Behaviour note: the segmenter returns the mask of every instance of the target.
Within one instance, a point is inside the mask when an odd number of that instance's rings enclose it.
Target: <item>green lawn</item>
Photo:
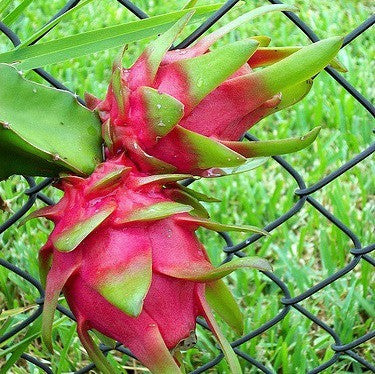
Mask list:
[[[323,129],[312,147],[284,158],[304,177],[307,185],[311,185],[363,150],[372,142],[374,125],[371,116],[340,86],[324,72],[316,80],[308,97],[295,107],[268,117],[250,132],[263,140],[305,133],[314,126],[321,125]],[[264,238],[244,250],[245,254],[263,256],[273,264],[275,274],[287,284],[294,297],[346,265],[353,257],[348,253],[353,246],[346,236],[307,203],[300,212]],[[262,167],[246,174],[194,183],[194,188],[221,198],[221,202],[206,206],[214,219],[218,221],[264,226],[286,212],[296,201],[294,194],[296,182],[272,159]],[[283,321],[260,336],[242,345],[241,349],[278,373],[302,373],[331,358],[334,352],[330,347],[334,342],[330,336],[295,310],[291,311]],[[344,344],[375,328],[374,277],[373,267],[363,261],[352,272],[300,304],[337,331]],[[365,246],[374,242],[373,218],[375,210],[374,195],[374,162],[368,158],[313,196],[354,232]],[[5,344],[22,348],[13,351],[15,360],[22,349],[34,356],[50,362],[54,373],[68,373],[85,366],[89,361],[76,336],[74,323],[56,313],[55,354],[50,355],[40,341],[38,320],[26,333],[22,332]],[[288,0],[287,3],[298,5],[300,15],[322,38],[334,35],[344,35],[365,20],[374,11],[370,0],[350,1]],[[281,308],[280,300],[283,296],[278,287],[261,274],[254,271],[239,271],[226,278],[246,315],[246,332],[250,332],[275,316]],[[87,90],[101,97],[105,92],[116,50],[107,51],[46,67],[49,72],[81,96]],[[46,240],[52,227],[45,220],[34,220],[19,228],[15,225],[0,236],[1,257],[38,277],[37,252]],[[123,22],[134,18],[114,0],[97,0],[52,30],[46,40]],[[373,96],[374,47],[368,31],[339,53],[339,58],[349,70],[344,76],[367,98]],[[30,311],[0,318],[0,335],[26,318],[34,308],[37,291],[26,282],[0,266],[0,308],[8,310],[31,305]],[[270,14],[230,34],[226,41],[260,34],[272,36],[272,45],[307,44],[307,38],[283,14]],[[40,27],[64,4],[65,0],[45,1],[33,1],[12,27],[23,40]],[[198,329],[199,341],[196,347],[185,354],[187,369],[192,370],[216,356],[218,352],[212,336]],[[22,193],[27,186],[21,178],[16,176],[0,183],[0,194],[14,212],[26,201]],[[180,2],[137,0],[136,4],[153,16],[181,8]],[[203,231],[199,234],[215,264],[223,259],[220,249],[226,243],[212,232]],[[346,356],[324,373],[366,373],[365,369]],[[12,373],[41,373],[36,366],[21,359],[8,371]],[[267,1],[248,1],[221,20],[221,24]],[[123,63],[130,64],[140,52],[147,40],[129,46]],[[375,356],[374,346],[368,342],[353,350],[371,362]],[[114,366],[135,367],[135,362],[120,355],[108,355]],[[228,373],[226,364],[222,360],[211,373]],[[0,52],[12,48],[5,37],[0,36]],[[255,368],[241,359],[245,373],[256,373]],[[222,323],[226,336],[233,340],[239,337]],[[45,193],[57,200],[61,194],[50,187]],[[0,223],[7,219],[10,213],[0,211]],[[0,363],[11,357],[0,350]],[[246,236],[236,233],[232,239],[237,242]],[[39,79],[30,73],[28,78]],[[200,4],[214,2],[201,0]]]

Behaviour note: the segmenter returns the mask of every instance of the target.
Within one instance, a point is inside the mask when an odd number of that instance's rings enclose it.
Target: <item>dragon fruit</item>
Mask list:
[[[57,205],[34,212],[31,217],[46,217],[54,222],[55,227],[46,244],[40,251],[40,263],[41,277],[46,287],[42,337],[48,348],[52,350],[51,328],[55,309],[62,289],[71,309],[77,320],[77,328],[80,339],[97,367],[105,373],[111,373],[111,367],[93,341],[88,331],[93,329],[124,344],[146,366],[154,373],[179,373],[181,363],[176,355],[182,349],[189,348],[195,341],[195,322],[198,315],[205,318],[217,337],[233,373],[240,373],[240,367],[230,345],[219,330],[205,296],[217,311],[237,332],[242,333],[241,314],[233,298],[220,278],[239,268],[248,267],[270,271],[269,263],[259,258],[240,258],[215,268],[210,262],[204,248],[195,235],[195,230],[200,226],[219,231],[230,230],[264,232],[252,226],[236,226],[219,224],[208,220],[206,211],[188,189],[175,182],[192,175],[176,174],[150,176],[136,170],[128,159],[122,155],[117,158],[106,161],[87,179],[69,175],[62,179],[59,186],[66,193]]]
[[[41,278],[46,287],[42,335],[47,346],[52,350],[51,327],[58,298],[62,290],[76,319],[79,337],[96,366],[106,374],[113,370],[91,338],[90,329],[122,343],[146,366],[154,373],[183,373],[179,351],[191,347],[195,340],[195,323],[197,316],[203,316],[219,341],[232,373],[241,373],[239,361],[215,322],[211,308],[240,334],[243,328],[240,310],[221,278],[238,268],[271,269],[267,262],[258,258],[238,258],[216,268],[211,264],[203,246],[195,235],[196,228],[203,227],[217,231],[235,230],[267,233],[252,226],[233,226],[212,222],[200,201],[212,200],[177,183],[182,179],[200,176],[214,176],[250,169],[245,167],[248,158],[294,152],[314,142],[319,129],[315,129],[304,137],[258,142],[241,143],[237,141],[244,132],[266,115],[293,104],[306,95],[311,86],[311,77],[330,63],[339,65],[333,58],[341,46],[341,38],[330,38],[303,48],[267,49],[268,37],[255,37],[210,51],[211,45],[226,33],[255,16],[276,10],[293,10],[289,5],[265,6],[244,15],[184,50],[167,51],[192,15],[187,14],[154,42],[150,44],[130,69],[121,68],[121,55],[114,65],[111,81],[106,98],[102,101],[90,95],[85,96],[88,106],[97,111],[103,122],[102,130],[106,159],[89,178],[66,176],[58,182],[65,195],[58,204],[33,213],[32,217],[46,217],[54,222],[55,228],[40,253]],[[264,66],[262,70],[252,70]]]
[[[120,58],[114,63],[112,77],[106,98],[102,101],[87,93],[86,100],[90,109],[97,110],[103,122],[103,135],[108,147],[108,157],[125,150],[139,169],[153,173],[181,172],[207,176],[223,168],[236,168],[246,163],[248,158],[281,154],[297,151],[308,146],[315,140],[320,128],[316,128],[303,137],[257,142],[237,142],[246,131],[265,116],[296,103],[308,93],[312,84],[312,77],[330,63],[340,70],[341,66],[334,58],[343,42],[341,37],[333,37],[305,47],[268,48],[269,38],[259,36],[236,42],[210,51],[212,44],[230,31],[254,17],[268,12],[295,9],[286,5],[273,5],[261,7],[245,14],[205,37],[189,48],[170,51],[168,49],[182,30],[193,13],[188,13],[169,30],[148,46],[130,69],[123,69]]]

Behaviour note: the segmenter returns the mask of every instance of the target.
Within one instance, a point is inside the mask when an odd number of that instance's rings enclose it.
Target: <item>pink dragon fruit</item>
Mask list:
[[[121,65],[121,59],[115,62],[111,81],[106,98],[102,101],[90,95],[85,96],[89,107],[98,111],[103,122],[104,136],[108,146],[108,155],[111,156],[124,149],[140,170],[156,173],[175,172],[185,172],[207,176],[213,168],[234,168],[244,164],[247,158],[280,154],[297,151],[309,145],[315,140],[320,128],[316,128],[303,137],[261,142],[237,142],[241,135],[263,117],[297,102],[309,92],[312,82],[310,78],[331,62],[337,68],[342,68],[334,58],[343,42],[341,37],[333,37],[305,47],[265,48],[270,39],[265,37],[257,37],[239,41],[209,52],[211,45],[228,32],[254,17],[271,11],[290,10],[295,8],[284,5],[274,5],[259,8],[247,13],[202,39],[192,46],[182,50],[167,51],[191,17],[191,13],[187,14],[169,30],[148,46],[131,68],[125,70]],[[252,70],[264,65],[263,69]]]
[[[178,355],[179,350],[187,348],[194,342],[195,321],[198,314],[205,318],[220,343],[232,373],[242,373],[236,356],[214,320],[210,306],[231,326],[241,334],[242,328],[241,314],[229,291],[220,278],[241,267],[271,270],[267,262],[257,258],[238,258],[217,268],[212,266],[202,245],[195,236],[195,230],[201,226],[218,231],[227,230],[263,231],[250,226],[239,227],[211,222],[199,200],[210,201],[207,197],[188,189],[177,182],[188,177],[217,175],[244,169],[248,158],[292,152],[308,146],[316,137],[319,129],[315,129],[304,137],[262,142],[237,143],[242,133],[264,116],[298,101],[307,93],[311,85],[310,77],[322,69],[333,59],[341,44],[341,38],[331,38],[304,48],[268,49],[263,45],[270,41],[265,37],[256,37],[210,51],[211,45],[223,35],[254,16],[275,10],[292,10],[288,5],[263,7],[242,16],[185,50],[167,51],[192,15],[187,14],[170,29],[149,46],[130,69],[123,69],[120,61],[115,62],[110,86],[104,102],[87,95],[87,102],[90,108],[97,110],[103,122],[106,161],[87,179],[71,176],[63,178],[60,187],[66,194],[56,206],[42,209],[32,215],[50,218],[56,226],[40,253],[41,276],[47,288],[43,315],[43,339],[52,350],[51,327],[59,295],[62,290],[76,318],[80,339],[97,367],[106,374],[113,371],[87,331],[95,330],[124,344],[146,366],[154,373],[178,373],[183,371]],[[259,71],[252,68],[267,66]]]
[[[220,279],[237,268],[246,267],[270,270],[268,263],[260,258],[241,258],[216,268],[211,265],[204,248],[193,232],[200,226],[215,230],[232,230],[264,232],[254,227],[224,225],[210,221],[202,205],[189,191],[175,182],[191,175],[177,174],[151,176],[138,172],[124,155],[101,164],[88,179],[72,176],[65,177],[59,186],[66,194],[56,206],[44,208],[34,213],[32,217],[43,216],[53,221],[55,227],[46,244],[40,251],[40,262],[41,276],[46,286],[42,337],[48,348],[52,350],[51,327],[59,295],[62,289],[71,309],[77,320],[77,329],[80,338],[91,358],[102,372],[110,373],[112,369],[92,340],[88,330],[95,330],[124,344],[146,366],[154,373],[179,373],[181,363],[174,356],[182,349],[189,348],[195,341],[195,319],[200,315],[206,319],[219,341],[233,373],[240,373],[241,369],[231,347],[218,328],[206,298],[220,315],[238,332],[242,331],[241,314],[230,293]]]

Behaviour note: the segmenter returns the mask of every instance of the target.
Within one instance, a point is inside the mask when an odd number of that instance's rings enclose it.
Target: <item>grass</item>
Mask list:
[[[295,107],[276,114],[264,120],[251,131],[262,140],[305,133],[314,126],[322,125],[323,129],[317,141],[309,149],[285,157],[298,171],[310,186],[367,147],[371,142],[373,123],[369,114],[340,86],[324,72],[316,79],[310,95]],[[273,264],[275,274],[286,283],[294,297],[348,264],[352,257],[349,252],[353,245],[345,234],[328,221],[308,203],[302,210],[266,237],[245,248],[245,254],[263,256]],[[221,202],[207,206],[213,219],[219,221],[264,226],[290,209],[296,201],[294,194],[297,185],[287,172],[271,159],[266,165],[247,174],[194,183],[194,188],[221,198]],[[333,356],[333,340],[327,333],[293,309],[279,324],[239,347],[277,373],[300,373],[317,366]],[[344,344],[358,338],[374,328],[374,272],[369,264],[363,260],[353,271],[301,303],[308,310],[336,330]],[[315,198],[355,233],[364,245],[374,242],[373,219],[375,209],[374,196],[374,164],[368,158],[315,194]],[[85,366],[89,361],[79,342],[73,322],[56,314],[54,334],[55,354],[50,355],[40,341],[39,320],[5,344],[19,348],[5,354],[2,348],[0,362],[15,360],[10,373],[40,373],[35,365],[18,358],[22,351],[50,362],[54,373],[68,373]],[[262,274],[254,271],[239,271],[226,278],[246,317],[246,333],[251,331],[277,315],[282,306],[280,300],[283,296],[278,287]],[[333,1],[285,1],[298,5],[300,15],[322,38],[334,35],[344,35],[365,20],[373,11],[370,1],[335,2]],[[100,96],[104,94],[110,73],[111,62],[118,51],[110,50],[47,67],[48,71],[80,95],[88,91]],[[14,226],[0,236],[1,257],[38,277],[37,254],[52,228],[45,220],[34,220],[21,227]],[[36,289],[16,275],[0,267],[0,309],[14,311],[14,315],[1,314],[0,335],[25,319],[35,309]],[[77,13],[70,21],[56,27],[45,39],[50,39],[122,22],[134,18],[114,0],[95,2]],[[373,96],[374,49],[369,33],[365,33],[339,53],[339,57],[349,70],[344,76],[366,97]],[[273,45],[306,44],[306,38],[284,15],[273,14],[261,18],[231,34],[226,41],[257,34],[271,35]],[[45,23],[65,2],[34,1],[12,27],[23,40]],[[185,354],[187,370],[191,370],[209,361],[218,353],[212,336],[198,328],[199,341],[196,347]],[[0,183],[0,195],[15,212],[26,201],[22,193],[27,186],[22,178],[16,176]],[[203,230],[200,235],[214,263],[218,264],[223,258],[220,250],[225,243],[219,236]],[[180,8],[179,2],[138,0],[136,4],[153,15]],[[329,373],[366,373],[365,369],[347,356],[324,372]],[[371,362],[375,356],[374,346],[368,341],[353,350]],[[113,353],[109,358],[115,367],[136,367],[134,361]],[[140,52],[147,41],[129,46],[124,63],[129,65]],[[267,1],[248,2],[240,9],[234,9],[221,23]],[[210,373],[229,373],[223,360]],[[11,46],[5,37],[0,36],[0,50],[7,50]],[[241,359],[245,373],[255,373],[256,369]],[[222,323],[222,328],[229,339],[239,338]],[[57,200],[61,195],[51,187],[45,193]],[[11,213],[0,212],[0,223],[7,219]],[[235,243],[246,238],[242,234],[232,236]],[[32,307],[22,313],[17,308]],[[31,72],[28,77],[38,80]]]

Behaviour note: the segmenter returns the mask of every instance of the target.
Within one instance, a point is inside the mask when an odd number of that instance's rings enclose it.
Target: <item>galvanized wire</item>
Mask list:
[[[267,367],[258,359],[249,355],[241,350],[241,345],[258,336],[282,321],[293,308],[329,334],[335,343],[330,346],[335,353],[330,359],[313,368],[309,368],[308,374],[320,373],[334,364],[345,356],[349,356],[369,371],[375,373],[374,363],[368,361],[353,351],[357,347],[375,337],[375,331],[370,331],[364,335],[350,342],[344,344],[341,340],[338,332],[316,316],[303,307],[300,303],[349,273],[364,260],[375,267],[375,261],[369,254],[375,250],[375,243],[363,247],[358,236],[311,195],[342,175],[374,153],[375,147],[374,143],[337,169],[310,186],[306,186],[304,180],[297,170],[282,157],[277,156],[272,158],[294,179],[296,186],[295,195],[298,200],[292,208],[267,225],[265,229],[270,232],[287,221],[296,214],[308,203],[318,211],[347,236],[351,240],[353,247],[350,251],[352,259],[346,266],[338,270],[332,275],[322,280],[307,290],[293,297],[285,282],[271,272],[264,272],[265,276],[277,285],[283,295],[280,301],[282,308],[276,316],[259,327],[231,343],[237,355],[248,362],[249,366],[256,368],[261,372],[272,373],[272,368]],[[44,296],[44,291],[41,283],[19,267],[0,258],[0,265],[15,273],[36,288],[39,293],[39,297],[36,301],[38,308],[25,320],[0,337],[0,343],[4,342],[28,326],[39,317],[42,312]],[[48,178],[36,185],[34,178],[24,176],[30,187],[24,192],[28,199],[22,208],[11,216],[8,220],[0,225],[0,234],[11,227],[18,220],[25,215],[38,199],[52,206],[53,201],[41,192],[52,183],[54,179]],[[174,48],[183,48],[188,46],[204,33],[218,20],[230,10],[239,0],[229,0],[190,35]],[[349,92],[371,115],[375,117],[375,107],[340,74],[331,67],[326,67],[327,73]],[[227,245],[223,250],[227,255],[227,261],[234,256],[242,257],[246,255],[241,250],[260,239],[261,235],[255,234],[242,242],[235,244],[227,233],[220,233]],[[283,12],[311,41],[316,42],[319,38],[310,27],[306,24],[293,12]],[[348,33],[344,40],[343,48],[372,26],[375,22],[375,16],[371,16],[356,28]],[[46,373],[52,373],[51,369],[47,363],[24,352],[21,357],[37,366]],[[129,0],[116,0],[139,18],[146,18],[149,16]],[[34,71],[53,86],[61,89],[70,90],[41,68]],[[0,22],[0,31],[5,34],[16,47],[21,41],[15,33],[4,24]],[[216,358],[191,372],[197,374],[212,368],[222,360],[224,356],[221,352]],[[134,358],[130,351],[120,344],[113,348],[101,344],[100,348],[105,354],[114,349]],[[70,0],[49,22],[53,20],[78,4],[81,0]],[[71,319],[76,320],[71,312],[63,306],[58,305],[58,310]],[[91,364],[75,373],[87,373],[95,367]],[[197,322],[205,329],[209,329],[205,321],[199,318]],[[245,139],[252,141],[258,140],[253,136],[247,133]],[[268,0],[274,4],[283,4],[278,0]]]

